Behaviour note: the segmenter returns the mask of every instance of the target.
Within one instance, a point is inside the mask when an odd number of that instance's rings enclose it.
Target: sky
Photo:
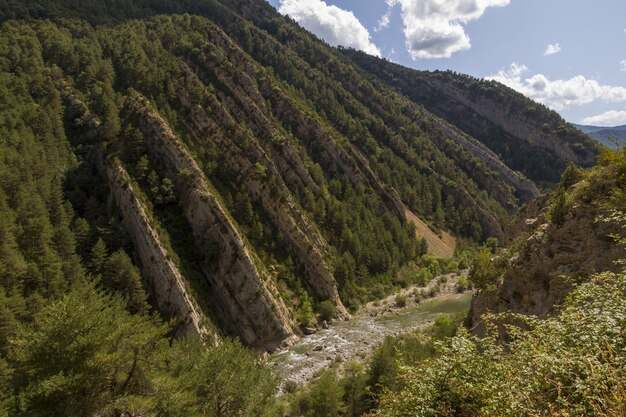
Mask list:
[[[422,70],[448,69],[478,77],[497,80],[554,109],[570,122],[605,126],[626,125],[626,0],[267,0],[282,13],[289,16],[330,44],[352,47],[406,66]]]

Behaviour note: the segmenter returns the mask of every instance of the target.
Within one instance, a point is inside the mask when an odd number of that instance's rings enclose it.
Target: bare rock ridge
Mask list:
[[[204,175],[192,157],[145,98],[133,92],[127,101],[127,111],[137,122],[146,139],[149,156],[161,165],[167,175],[175,180],[184,214],[198,242],[214,242],[219,246],[217,265],[213,265],[207,260],[200,266],[228,320],[244,343],[259,348],[269,350],[292,343],[297,337],[287,309],[279,295],[271,278],[245,241],[232,220],[213,193]]]
[[[437,128],[443,131],[445,135],[461,146],[466,151],[475,156],[484,163],[496,174],[498,179],[504,181],[504,183],[509,184],[522,201],[528,201],[540,195],[540,191],[534,183],[520,173],[513,170],[503,163],[501,159],[491,150],[481,142],[447,123],[437,117],[433,117],[433,122]],[[506,191],[498,191],[498,182],[490,178],[477,179],[486,189],[493,190],[496,199],[502,203],[507,209],[513,209],[518,206],[516,201],[507,200]],[[461,158],[457,158],[457,162],[460,162]]]
[[[125,169],[116,159],[103,157],[101,151],[96,151],[93,156],[98,170],[105,179],[136,249],[144,274],[150,281],[151,292],[160,310],[167,315],[178,318],[176,333],[182,335],[189,333],[197,334],[215,341],[217,335],[212,333],[207,325],[210,321],[196,304],[189,292],[184,278],[162,242],[158,232],[152,224],[146,208],[137,195],[138,191],[134,187]],[[71,114],[72,118],[84,121],[82,126],[83,134],[96,139],[101,123],[67,83],[60,83],[59,90],[76,114]]]
[[[595,159],[593,153],[576,151],[571,142],[565,141],[556,141],[551,133],[544,131],[527,117],[518,114],[511,118],[512,110],[501,103],[486,103],[481,100],[474,99],[466,91],[435,77],[429,77],[424,80],[426,84],[457,101],[483,117],[493,124],[504,128],[507,133],[534,146],[549,150],[564,160],[587,166],[593,163]]]
[[[189,126],[190,133],[201,143],[207,140],[215,141],[226,156],[223,161],[243,183],[250,196],[260,203],[274,224],[288,240],[306,271],[307,284],[319,298],[330,300],[336,307],[339,318],[348,318],[349,314],[343,305],[338,293],[336,282],[326,260],[327,244],[315,226],[299,208],[281,173],[292,171],[291,167],[303,165],[281,156],[273,160],[259,141],[261,137],[275,137],[280,134],[268,125],[255,137],[244,131],[237,131],[248,147],[241,149],[220,126],[228,125],[235,126],[234,118],[228,110],[233,110],[222,103],[228,101],[223,97],[218,98],[202,88],[204,92],[204,106],[192,106],[190,101],[183,100],[183,106],[187,106],[190,113],[193,126]],[[240,118],[244,117],[243,111],[251,112],[256,120],[264,120],[266,116],[258,113],[258,105],[241,88],[230,80],[216,68],[212,68],[217,74],[223,84],[235,91],[240,103],[238,110]],[[263,176],[255,172],[255,163],[259,163],[267,169]],[[288,150],[286,154],[297,158],[297,151],[286,144],[282,147]],[[197,81],[195,74],[186,70],[185,75],[189,82]],[[305,182],[312,181],[308,175],[297,176]],[[183,98],[186,94],[180,85],[179,93]],[[256,92],[254,85],[249,85],[247,90]],[[210,114],[205,110],[210,108]]]
[[[144,275],[151,278],[152,293],[154,294],[159,309],[169,315],[177,317],[181,323],[177,329],[178,334],[192,333],[204,336],[211,336],[204,322],[208,320],[201,312],[186,289],[185,279],[161,242],[158,233],[152,225],[143,205],[139,199],[130,178],[120,163],[115,160],[107,160],[103,165],[108,185],[115,197],[115,202],[121,213],[126,227],[132,239],[144,270]]]
[[[538,184],[554,185],[558,182],[560,174],[570,162],[587,167],[593,164],[599,152],[597,144],[565,121],[556,113],[497,82],[482,80],[449,71],[420,71],[407,68],[349,49],[342,49],[343,53],[368,74],[397,89],[413,101],[487,146],[510,168],[520,171],[528,178]],[[517,193],[523,201],[532,198],[532,189],[510,177]],[[482,152],[475,154],[480,157]]]

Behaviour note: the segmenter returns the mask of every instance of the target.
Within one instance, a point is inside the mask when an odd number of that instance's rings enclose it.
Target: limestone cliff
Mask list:
[[[506,238],[508,248],[498,257],[505,262],[505,271],[490,288],[480,290],[475,296],[472,303],[472,322],[478,334],[482,332],[481,316],[488,312],[511,312],[542,316],[554,313],[566,296],[578,282],[582,282],[595,273],[609,270],[618,272],[624,267],[615,262],[625,257],[624,247],[614,241],[611,236],[620,232],[621,226],[614,222],[598,220],[607,213],[604,206],[616,188],[617,173],[610,167],[600,167],[587,174],[585,178],[574,185],[563,184],[552,197],[541,197],[532,201],[520,211],[509,227]]]
[[[158,231],[154,225],[148,209],[139,197],[140,191],[135,188],[127,172],[116,158],[106,157],[100,147],[96,146],[91,155],[96,167],[104,179],[114,199],[114,203],[119,211],[129,235],[134,244],[143,275],[147,279],[150,292],[161,312],[177,319],[176,333],[181,336],[187,333],[198,334],[215,342],[217,335],[211,329],[214,325],[198,306],[189,292],[187,282],[172,259],[172,255],[163,243]],[[67,116],[77,124],[81,134],[97,143],[100,135],[101,122],[81,99],[71,86],[64,82],[60,82],[58,88],[71,110]]]
[[[208,245],[217,245],[217,265],[210,263],[208,253],[201,267],[229,323],[244,343],[260,348],[271,350],[292,342],[296,338],[289,313],[267,272],[244,240],[236,225],[216,197],[199,167],[165,122],[152,108],[147,100],[137,94],[132,94],[127,101],[127,116],[134,118],[145,136],[150,157],[160,165],[167,176],[175,180],[183,212],[198,242]]]
[[[122,215],[126,228],[129,233],[134,244],[145,276],[149,277],[151,290],[159,308],[163,312],[178,319],[177,333],[181,335],[187,333],[212,336],[205,324],[208,320],[198,307],[186,288],[185,279],[162,243],[157,230],[152,226],[151,221],[142,202],[138,197],[138,193],[122,165],[116,160],[110,159],[102,163],[108,185],[115,198],[115,202]]]
[[[329,300],[336,306],[339,318],[345,318],[349,316],[338,294],[337,285],[327,261],[328,245],[315,225],[299,207],[295,198],[285,183],[290,182],[293,187],[314,188],[315,184],[306,170],[297,150],[268,122],[271,115],[267,115],[260,110],[262,101],[254,83],[248,77],[248,83],[238,84],[229,79],[220,67],[213,66],[207,58],[207,64],[237,98],[239,106],[228,105],[229,100],[211,94],[203,88],[203,106],[194,105],[185,98],[188,94],[180,84],[178,93],[182,103],[191,114],[189,132],[199,144],[209,140],[217,144],[225,157],[222,161],[243,184],[250,196],[260,203],[274,225],[285,236],[306,271],[307,284],[320,299]],[[256,126],[257,134],[253,135],[246,131],[235,129],[244,146],[232,140],[222,126],[236,126],[235,119],[252,118],[251,126]],[[195,74],[184,66],[187,82],[200,85]],[[257,163],[266,170],[262,175],[256,172]],[[281,141],[278,151],[272,142]]]
[[[351,50],[342,51],[364,70],[400,90],[415,102],[481,142],[489,148],[509,167],[521,172],[528,178],[538,184],[555,185],[569,162],[588,167],[593,164],[599,152],[599,147],[587,136],[580,132],[564,120],[558,114],[497,82],[478,79],[449,71],[417,71]],[[515,180],[512,184],[523,201],[533,197],[533,192],[526,185]]]

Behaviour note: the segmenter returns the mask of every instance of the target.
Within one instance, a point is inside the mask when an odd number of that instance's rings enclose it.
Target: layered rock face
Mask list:
[[[206,257],[202,265],[204,276],[210,283],[214,296],[227,316],[228,321],[242,341],[250,345],[270,350],[289,343],[296,337],[289,314],[272,281],[224,208],[211,190],[204,175],[194,160],[163,120],[151,107],[147,100],[136,94],[129,98],[127,105],[128,115],[136,120],[145,137],[147,149],[152,159],[156,160],[168,177],[175,178],[183,213],[199,244],[213,242],[219,246],[217,253],[217,265],[213,265]]]
[[[299,333],[298,327],[311,327],[319,317],[349,318],[349,310],[392,289],[405,266],[418,262],[424,238],[429,251],[446,258],[454,255],[457,238],[479,242],[491,236],[504,241],[503,224],[522,202],[539,195],[538,185],[551,182],[538,175],[535,182],[514,169],[507,157],[520,154],[524,174],[533,172],[534,156],[554,171],[568,159],[587,164],[594,154],[580,138],[557,134],[560,122],[546,119],[547,126],[537,125],[537,117],[515,115],[516,107],[529,105],[526,99],[503,103],[498,96],[508,97],[506,89],[490,84],[498,94],[468,93],[455,77],[434,81],[415,90],[403,88],[411,78],[389,66],[398,79],[387,79],[379,72],[389,64],[374,59],[368,69],[348,51],[330,48],[263,2],[247,0],[199,0],[195,2],[128,2],[136,5],[137,20],[121,16],[105,20],[78,12],[76,21],[15,22],[34,38],[29,44],[46,75],[58,82],[68,104],[58,110],[66,115],[67,141],[81,165],[77,189],[68,191],[77,212],[114,252],[122,248],[139,267],[155,308],[180,320],[182,332],[237,336],[246,344],[265,351],[291,343]],[[92,215],[96,205],[115,219]],[[46,11],[35,9],[33,18],[48,16]]]
[[[414,101],[484,144],[498,155],[498,159],[510,168],[519,171],[536,183],[552,185],[558,182],[559,176],[570,162],[587,167],[593,165],[599,152],[597,144],[565,121],[557,113],[494,81],[487,81],[456,73],[436,71],[432,72],[413,70],[347,49],[345,53],[367,72],[400,89]],[[497,172],[515,189],[518,197],[523,201],[527,201],[537,195],[531,184],[497,168]],[[476,148],[470,149],[465,145],[461,145],[491,166],[490,157],[484,158],[484,152]]]
[[[555,208],[557,197],[542,197],[532,201],[520,211],[509,227],[506,236],[507,248],[500,257],[505,259],[506,269],[493,288],[479,291],[473,299],[471,313],[474,330],[480,335],[484,330],[481,318],[485,313],[511,312],[541,316],[554,314],[567,295],[577,283],[585,281],[592,274],[604,271],[620,272],[624,267],[615,261],[624,257],[624,247],[616,243],[612,237],[620,232],[620,225],[610,221],[601,220],[607,213],[602,204],[611,193],[610,187],[594,189],[593,181],[583,180],[566,191],[560,190],[566,196],[567,211],[556,223],[552,212]]]
[[[144,275],[151,278],[150,288],[160,310],[170,316],[178,318],[179,322],[176,329],[179,336],[188,333],[213,337],[207,327],[208,318],[202,313],[189,293],[184,277],[163,244],[157,231],[153,226],[144,206],[137,196],[137,192],[125,170],[117,160],[108,160],[102,164],[109,187],[115,198],[115,203],[120,211],[127,229],[135,245],[141,265],[144,271]]]

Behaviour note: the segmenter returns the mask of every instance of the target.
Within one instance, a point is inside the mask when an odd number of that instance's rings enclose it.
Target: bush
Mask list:
[[[460,277],[457,283],[456,289],[458,293],[462,293],[468,290],[469,288],[469,282],[467,278],[465,277]]]
[[[438,355],[429,361],[401,367],[397,378],[405,382],[401,388],[383,395],[380,407],[373,416],[437,415],[508,416],[531,415],[555,415],[556,409],[571,415],[621,416],[626,411],[624,402],[626,353],[626,340],[622,332],[626,325],[626,274],[603,273],[596,276],[589,282],[578,286],[567,298],[559,316],[542,320],[514,314],[496,316],[491,318],[496,323],[503,319],[506,323],[514,321],[520,325],[507,327],[511,336],[505,348],[501,345],[501,334],[496,328],[480,340],[441,321],[434,336],[458,335],[436,345]]]
[[[428,291],[428,296],[432,298],[433,297],[434,297],[440,292],[440,288],[439,284],[437,284],[430,288],[429,293]]]
[[[402,307],[406,306],[407,297],[406,296],[402,294],[398,294],[395,298],[395,303],[397,307]]]
[[[320,320],[329,321],[336,317],[337,313],[336,308],[329,299],[321,302],[318,306],[318,311]]]
[[[484,246],[479,255],[475,258],[469,273],[469,279],[476,288],[485,289],[493,286],[498,278],[504,270],[504,265],[501,264],[501,261],[496,258],[492,260],[492,255],[491,248]]]

